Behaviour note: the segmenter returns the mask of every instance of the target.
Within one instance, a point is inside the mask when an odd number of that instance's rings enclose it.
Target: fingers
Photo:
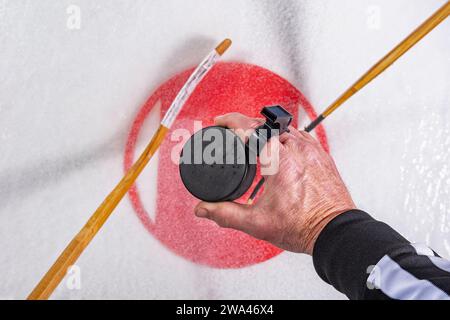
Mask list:
[[[215,118],[214,121],[216,125],[225,127],[236,130],[235,132],[245,143],[250,135],[251,135],[252,131],[265,122],[261,119],[251,118],[239,113],[229,113]]]
[[[283,133],[279,138],[282,145],[289,149],[296,150],[301,150],[307,146],[319,144],[319,143],[313,136],[308,133],[304,131],[298,130],[290,126],[290,132]]]
[[[195,207],[195,212],[196,216],[202,218],[206,218],[214,221],[220,226],[226,228],[231,228],[240,230],[248,233],[251,227],[251,222],[249,218],[252,211],[252,207],[247,205],[232,202],[210,203],[205,202],[201,202]]]
[[[272,137],[266,144],[262,150],[259,156],[260,172],[263,177],[267,177],[278,173],[279,169],[280,162],[284,158],[288,156],[286,148],[281,141],[281,137]]]
[[[285,144],[288,140],[293,139],[295,139],[295,137],[293,133],[292,134],[292,130],[291,128],[291,132],[286,132],[280,135],[279,138],[278,137],[280,143]],[[295,130],[297,129],[292,129]]]
[[[245,130],[250,129],[254,129],[263,123],[263,119],[251,118],[239,113],[227,113],[229,114],[222,115],[215,118],[214,121],[216,125],[223,126],[232,129],[243,129]]]
[[[313,141],[315,141],[313,137],[306,133],[301,132],[291,126],[289,128],[290,132],[285,132],[279,136],[272,137],[265,146],[260,156],[261,172],[262,176],[270,180],[270,177],[273,176],[279,172],[279,168],[282,163],[291,157],[295,157],[304,156],[303,152],[307,146],[311,145]]]
[[[312,142],[317,142],[317,140],[309,133],[303,130],[299,130],[294,128],[291,126],[289,128],[292,135],[297,137],[305,141]]]
[[[290,159],[294,158],[300,160],[298,166],[298,167],[302,167],[303,160],[301,160],[317,153],[316,150],[320,143],[308,133],[296,129],[289,126],[290,132],[285,132],[280,137],[272,137],[263,150],[264,152],[260,155],[261,173],[269,182],[281,170],[280,168],[290,163]]]

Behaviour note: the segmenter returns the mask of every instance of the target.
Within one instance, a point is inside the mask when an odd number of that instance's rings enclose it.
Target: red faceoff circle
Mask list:
[[[220,228],[214,222],[196,217],[193,210],[198,201],[184,187],[179,174],[178,165],[171,160],[172,149],[180,142],[170,138],[174,129],[184,128],[193,133],[193,121],[202,121],[203,126],[212,125],[214,117],[231,112],[239,112],[252,117],[261,117],[260,112],[263,106],[281,105],[294,115],[294,127],[297,123],[299,108],[303,109],[310,119],[316,118],[316,112],[301,92],[284,79],[268,70],[254,65],[239,63],[218,63],[203,80],[187,102],[159,150],[159,156],[156,198],[156,214],[150,215],[141,200],[148,195],[139,191],[135,184],[130,190],[129,195],[133,207],[138,217],[148,231],[170,250],[180,256],[193,262],[219,268],[239,268],[266,261],[283,251],[264,241],[258,240],[239,231]],[[125,149],[124,168],[126,172],[135,161],[135,147],[145,120],[156,103],[161,101],[161,119],[178,92],[194,69],[189,69],[173,77],[158,88],[140,109],[130,131]],[[318,138],[324,148],[328,151],[327,139],[323,126],[318,126],[315,131]],[[259,174],[255,180],[251,190],[259,179]],[[248,193],[242,199],[248,199]],[[147,182],[140,180],[140,184]]]

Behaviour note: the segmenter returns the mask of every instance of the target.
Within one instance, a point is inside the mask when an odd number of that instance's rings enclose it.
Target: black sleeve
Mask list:
[[[450,299],[450,263],[440,257],[433,251],[424,245],[412,244],[386,224],[376,220],[366,213],[359,210],[352,210],[338,216],[329,223],[320,234],[316,242],[313,253],[313,260],[315,268],[321,278],[351,299]]]

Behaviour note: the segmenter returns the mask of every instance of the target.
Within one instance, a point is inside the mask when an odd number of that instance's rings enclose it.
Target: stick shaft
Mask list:
[[[384,71],[416,44],[425,36],[449,16],[450,12],[450,1],[447,1],[446,3],[398,45],[380,60],[369,70],[350,87],[321,114],[322,119],[316,123],[312,124],[307,127],[308,131],[311,131],[315,127],[323,120],[332,113],[357,92],[364,87]]]
[[[64,277],[68,268],[73,265],[80,255],[103,225],[117,205],[133,184],[161,144],[169,128],[160,125],[157,131],[148,145],[139,158],[113,190],[105,199],[102,203],[79,232],[68,245],[45,275],[28,297],[29,300],[38,300],[47,299],[52,293]]]

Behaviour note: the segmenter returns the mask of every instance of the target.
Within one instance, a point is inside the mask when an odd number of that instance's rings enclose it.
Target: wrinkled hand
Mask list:
[[[312,254],[315,242],[323,228],[336,216],[349,210],[356,208],[346,187],[343,182],[331,157],[324,151],[319,142],[307,133],[290,127],[290,133],[283,133],[278,139],[271,139],[267,145],[277,142],[279,149],[279,171],[273,175],[265,176],[266,181],[263,193],[255,204],[249,205],[231,202],[213,203],[200,202],[195,209],[195,214],[199,217],[211,219],[222,227],[240,230],[256,238],[265,240],[285,250],[302,253]],[[261,125],[261,120],[250,118],[238,113],[233,113],[215,118],[215,124],[233,129],[253,129]]]

